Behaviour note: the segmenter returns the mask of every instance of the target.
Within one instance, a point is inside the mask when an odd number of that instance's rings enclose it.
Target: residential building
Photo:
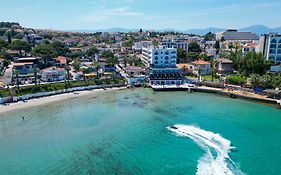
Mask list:
[[[57,81],[61,81],[65,79],[65,75],[66,75],[65,69],[62,68],[58,68],[54,66],[46,68],[41,71],[42,77],[41,76],[42,81],[49,82]]]
[[[147,67],[154,68],[172,68],[170,67],[176,68],[177,54],[177,50],[174,48],[153,47],[147,47],[149,48],[143,48],[142,51],[143,58],[142,59],[146,65]]]
[[[44,39],[42,37],[35,34],[31,34],[29,35],[25,35],[23,38],[23,40],[31,44],[32,45],[38,45],[43,43],[44,41]]]
[[[216,39],[218,40],[222,40],[222,38],[225,42],[235,44],[243,44],[247,43],[258,42],[259,40],[259,36],[257,34],[249,32],[240,32],[237,30],[236,30],[231,29],[224,32],[220,32],[216,34]]]
[[[232,61],[227,59],[222,58],[217,60],[218,62],[218,64],[216,65],[218,73],[222,75],[225,75],[232,74],[234,70],[233,63]]]
[[[211,63],[206,61],[200,60],[192,62],[192,64],[194,68],[193,73],[197,75],[209,75],[210,73]]]
[[[276,64],[281,63],[281,35],[276,33],[272,33],[268,34],[265,34],[261,36],[259,46],[259,51],[269,60],[271,60],[276,63]]]
[[[141,67],[137,66],[128,66],[125,68],[125,72],[129,77],[127,79],[129,84],[132,85],[136,85],[134,86],[141,85],[144,83],[144,82],[146,78],[145,74],[145,70]]]
[[[132,46],[133,51],[136,53],[141,53],[142,52],[142,48],[145,47],[146,47],[146,48],[151,46],[152,44],[152,42],[150,41],[140,41],[142,42],[138,42],[133,45],[135,46]]]
[[[258,52],[259,50],[259,44],[257,43],[247,43],[243,46],[243,50],[242,50],[244,54],[246,54],[250,52]]]
[[[188,52],[188,42],[186,40],[174,39],[164,39],[161,44],[162,44],[163,47],[170,48],[177,48],[175,49],[181,48],[187,52]]]
[[[13,71],[17,74],[28,74],[33,73],[33,71],[34,63],[32,62],[26,62],[22,63],[14,63],[13,66]]]
[[[186,64],[178,64],[176,65],[178,69],[179,69],[181,70],[181,74],[186,75],[191,74],[193,71],[193,65],[191,64],[184,63]]]
[[[66,66],[67,62],[67,61],[66,57],[62,56],[58,56],[60,57],[57,57],[55,63],[56,67],[64,68]]]
[[[143,60],[146,65],[149,69],[149,74],[150,84],[153,85],[172,85],[176,84],[181,85],[184,81],[184,77],[181,76],[180,71],[181,70],[176,67],[177,54],[177,50],[174,48],[155,47],[152,47],[148,48],[143,48],[142,52],[143,54]]]
[[[24,63],[14,63],[13,66],[13,72],[12,79],[14,82],[17,78],[20,82],[26,81],[30,81],[33,82],[35,78],[34,75],[34,63],[32,62],[26,62]],[[37,76],[39,76],[38,74]]]
[[[136,66],[128,66],[125,68],[125,72],[130,76],[128,77],[133,77],[141,75],[144,75],[145,71],[142,67]]]

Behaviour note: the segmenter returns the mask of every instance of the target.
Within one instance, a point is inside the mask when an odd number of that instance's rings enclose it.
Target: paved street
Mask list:
[[[10,65],[9,66],[6,70],[3,76],[1,77],[0,78],[0,82],[2,82],[6,84],[9,84],[11,81],[12,77],[12,73],[13,63]]]

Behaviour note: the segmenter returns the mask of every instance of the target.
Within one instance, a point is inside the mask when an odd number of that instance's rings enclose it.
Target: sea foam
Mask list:
[[[169,130],[176,133],[178,136],[187,137],[191,139],[203,149],[204,149],[205,153],[198,161],[197,170],[197,175],[234,175],[243,174],[229,156],[229,154],[234,147],[231,146],[231,142],[218,134],[208,131],[199,128],[191,125],[174,125],[174,127],[168,127]]]

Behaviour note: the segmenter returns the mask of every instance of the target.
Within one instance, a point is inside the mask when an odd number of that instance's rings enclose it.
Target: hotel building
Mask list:
[[[261,36],[259,46],[259,51],[269,60],[271,60],[275,62],[276,64],[281,63],[281,35],[276,33],[271,33],[269,34],[265,34]]]
[[[177,51],[175,48],[153,47],[149,47],[147,48],[143,48],[142,51],[143,58],[142,59],[143,61],[149,69],[149,73],[150,83],[152,85],[167,85],[182,84],[183,82],[183,78],[180,74],[180,69],[176,68],[177,56]]]

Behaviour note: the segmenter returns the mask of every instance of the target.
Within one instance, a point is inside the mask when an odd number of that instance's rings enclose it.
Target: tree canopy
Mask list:
[[[204,35],[204,41],[212,41],[216,39],[216,35],[211,32],[208,32],[208,33]]]
[[[180,48],[178,48],[177,51],[177,63],[186,63],[187,61],[187,53],[184,49]]]
[[[197,42],[191,42],[188,46],[188,51],[190,52],[194,52],[199,54],[203,51],[202,50],[200,46]]]
[[[90,48],[86,51],[86,55],[89,57],[95,56],[94,55],[99,53],[99,50],[94,46]]]
[[[10,48],[13,50],[18,50],[20,52],[20,56],[22,56],[22,51],[29,52],[30,52],[32,48],[27,42],[19,40],[15,40],[9,45],[9,49]]]
[[[106,59],[106,63],[112,66],[115,66],[113,65],[118,64],[118,60],[111,51],[104,51],[102,54],[102,58],[103,57]]]

